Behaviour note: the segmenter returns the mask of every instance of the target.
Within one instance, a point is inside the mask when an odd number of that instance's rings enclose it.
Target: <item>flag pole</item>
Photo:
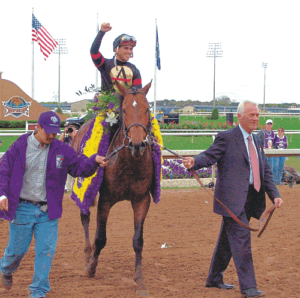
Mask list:
[[[96,67],[96,77],[95,84],[95,88],[98,88],[98,70]],[[99,30],[98,13],[97,12],[97,21],[96,32],[96,36],[98,34]]]
[[[154,80],[154,106],[153,110],[154,118],[156,118],[156,76],[157,62],[157,58],[156,43],[155,44],[155,65]],[[155,19],[156,29],[157,27],[157,19]]]
[[[32,97],[31,95],[32,99],[34,99],[34,42],[32,38]],[[34,12],[34,8],[32,8],[32,16]],[[31,26],[32,28],[32,25]]]

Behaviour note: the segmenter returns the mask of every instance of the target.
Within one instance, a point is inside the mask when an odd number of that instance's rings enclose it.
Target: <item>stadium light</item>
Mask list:
[[[266,69],[268,65],[268,63],[266,63],[262,62],[262,66],[264,69],[264,89],[263,104],[263,110],[265,114],[265,93],[266,77]]]
[[[209,43],[208,50],[206,56],[207,57],[211,58],[212,56],[214,59],[214,74],[213,91],[213,108],[215,108],[215,77],[216,59],[218,57],[222,57],[223,53],[222,48],[221,50],[222,44],[223,43]]]
[[[58,80],[58,106],[60,109],[60,55],[63,54],[68,54],[68,50],[66,46],[66,39],[56,39],[57,43],[58,41],[58,46],[54,49],[53,53],[59,55],[59,63]]]

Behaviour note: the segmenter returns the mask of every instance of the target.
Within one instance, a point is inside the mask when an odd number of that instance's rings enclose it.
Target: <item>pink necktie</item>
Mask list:
[[[260,177],[258,160],[257,156],[256,151],[253,145],[251,136],[249,135],[247,139],[248,139],[248,146],[251,163],[253,177],[253,181],[254,187],[255,188],[257,192],[259,192],[261,185]]]

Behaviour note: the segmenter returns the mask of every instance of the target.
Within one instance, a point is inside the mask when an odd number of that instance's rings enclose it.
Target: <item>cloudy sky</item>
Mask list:
[[[264,70],[261,66],[262,62],[269,63],[266,72],[266,103],[299,102],[300,65],[299,44],[300,19],[298,6],[299,2],[294,0],[278,1],[263,0],[257,1],[192,0],[179,1],[163,0],[99,1],[87,0],[78,2],[33,0],[13,0],[0,2],[0,70],[3,78],[14,82],[31,97],[32,91],[32,50],[31,37],[32,7],[36,17],[54,38],[67,38],[68,55],[61,55],[61,101],[72,102],[91,97],[91,93],[80,97],[74,93],[96,82],[96,71],[89,54],[90,47],[96,35],[97,15],[100,23],[109,21],[113,28],[103,39],[101,51],[106,58],[113,57],[112,46],[113,39],[123,32],[137,37],[137,45],[134,51],[134,58],[129,60],[138,67],[142,75],[143,85],[154,79],[155,57],[155,19],[157,19],[161,59],[161,70],[157,72],[156,80],[157,84],[156,93],[157,100],[165,99],[206,101],[213,99],[213,58],[206,58],[209,43],[222,42],[223,58],[216,58],[216,78],[215,83],[216,97],[223,95],[229,96],[233,100],[251,99],[259,103],[263,103],[264,79]],[[35,44],[34,65],[35,63],[34,98],[38,101],[52,101],[54,96],[58,91],[58,55],[53,54],[45,61],[36,42]],[[150,102],[154,100],[154,84],[147,95]]]

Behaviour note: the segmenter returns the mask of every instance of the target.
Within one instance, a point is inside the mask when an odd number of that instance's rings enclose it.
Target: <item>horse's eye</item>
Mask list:
[[[125,115],[125,109],[122,109],[122,111]]]

